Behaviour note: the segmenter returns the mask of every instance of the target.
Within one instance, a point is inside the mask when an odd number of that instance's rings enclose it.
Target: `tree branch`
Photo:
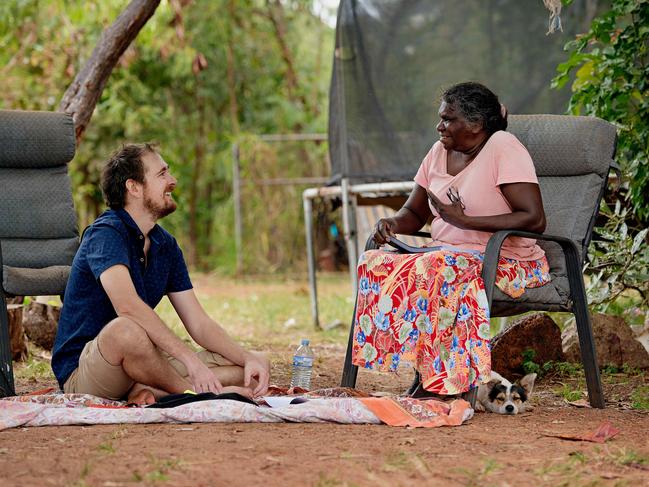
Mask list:
[[[64,94],[59,106],[59,111],[72,114],[75,126],[77,142],[79,142],[90,120],[95,107],[114,67],[122,55],[158,7],[160,0],[132,0],[111,26],[105,30],[90,57]]]

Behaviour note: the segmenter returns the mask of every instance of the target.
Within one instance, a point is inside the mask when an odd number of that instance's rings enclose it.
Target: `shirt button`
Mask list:
[[[141,235],[139,235],[139,239],[142,240],[143,238],[143,236]]]
[[[140,258],[140,262],[144,262],[144,258]]]

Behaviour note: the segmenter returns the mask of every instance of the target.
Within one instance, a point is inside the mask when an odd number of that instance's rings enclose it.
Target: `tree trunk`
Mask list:
[[[22,323],[23,315],[23,304],[7,304],[9,328],[10,346],[12,357],[14,361],[21,361],[27,358],[28,354],[27,345],[27,341]]]
[[[23,325],[27,336],[31,342],[48,351],[52,350],[57,330],[60,313],[60,307],[33,301],[25,310],[23,320]]]
[[[75,126],[77,142],[79,142],[89,122],[95,107],[114,67],[122,55],[158,7],[160,0],[132,0],[111,26],[106,29],[102,35],[90,58],[85,64],[63,96],[59,106],[59,111],[72,114]]]
[[[299,93],[299,84],[292,53],[289,48],[286,38],[286,25],[283,7],[279,0],[267,0],[268,17],[273,25],[282,56],[286,66],[286,80],[289,99],[300,102],[307,114],[310,110],[307,101],[303,95]]]

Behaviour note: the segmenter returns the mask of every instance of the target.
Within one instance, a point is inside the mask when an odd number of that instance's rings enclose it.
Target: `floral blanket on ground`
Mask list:
[[[466,251],[445,248],[427,253],[401,254],[380,250],[367,251],[362,255],[358,267],[359,288],[356,311],[353,350],[353,362],[356,366],[394,372],[402,364],[411,365],[419,371],[424,388],[432,393],[450,395],[462,393],[475,387],[491,374],[489,310],[483,281],[481,277],[483,255],[476,251]],[[544,257],[535,261],[518,261],[501,257],[497,271],[496,284],[502,291],[514,298],[521,296],[527,288],[542,286],[550,281],[548,260]]]
[[[434,427],[459,425],[471,418],[474,412],[466,401],[455,401],[449,405],[439,401],[406,399],[390,397],[370,398],[364,393],[334,389],[329,389],[305,394],[309,401],[299,404],[275,408],[254,405],[232,400],[212,400],[190,403],[167,409],[158,409],[142,407],[129,407],[123,402],[107,400],[84,394],[68,394],[56,393],[11,397],[0,400],[0,430],[16,427],[135,423],[248,422],[288,422],[356,424],[387,424],[393,426]]]

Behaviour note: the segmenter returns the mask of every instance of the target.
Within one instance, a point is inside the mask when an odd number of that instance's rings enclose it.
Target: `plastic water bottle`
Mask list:
[[[301,344],[297,349],[293,357],[292,375],[290,387],[299,387],[308,390],[310,389],[311,376],[314,358],[314,355],[312,351],[309,347],[309,340],[305,339],[302,339]]]

